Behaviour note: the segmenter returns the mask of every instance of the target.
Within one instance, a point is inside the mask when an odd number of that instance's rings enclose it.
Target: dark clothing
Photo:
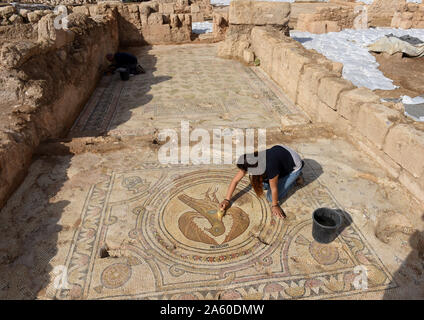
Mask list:
[[[116,69],[120,69],[121,68],[125,69],[131,74],[136,75],[141,73],[145,73],[144,69],[138,64],[138,62],[137,58],[133,55],[129,53],[121,52],[117,52],[114,56],[114,58],[115,64],[111,65]]]
[[[127,67],[133,65],[137,65],[138,61],[136,57],[133,55],[129,53],[121,52],[117,52],[114,56],[114,58],[116,65],[117,68],[123,67]]]
[[[266,167],[264,175],[264,182],[268,182],[270,178],[271,179],[278,175],[280,177],[284,177],[292,173],[297,166],[291,152],[282,146],[276,145],[271,148],[266,150]]]

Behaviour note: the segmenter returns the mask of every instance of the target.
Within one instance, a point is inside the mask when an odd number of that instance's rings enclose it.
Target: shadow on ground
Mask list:
[[[302,160],[306,163],[305,164],[302,173],[304,181],[304,183],[302,184],[295,184],[294,187],[289,190],[286,197],[281,200],[281,203],[283,203],[299,190],[305,187],[316,180],[322,175],[323,171],[323,168],[316,160],[307,158]]]
[[[133,108],[142,108],[148,104],[153,99],[153,95],[149,93],[154,85],[172,79],[170,76],[155,76],[157,59],[153,54],[149,54],[153,46],[144,46],[142,47],[134,47],[120,48],[120,52],[129,52],[138,57],[138,62],[144,69],[146,73],[133,76],[127,81],[121,81],[118,71],[112,75],[108,74],[103,76],[98,86],[70,132],[68,137],[80,137],[103,136],[108,134],[108,132],[115,129],[120,125],[131,119]],[[131,102],[120,103],[120,99],[127,99],[126,88],[137,88],[137,93],[131,92]]]
[[[388,289],[385,293],[383,299],[386,300],[393,300],[406,299],[413,300],[417,299],[422,300],[424,296],[424,232],[416,230],[410,237],[408,242],[412,249],[412,250],[400,267],[393,275],[393,279],[398,288]],[[424,216],[421,217],[424,221]]]
[[[75,233],[81,223],[71,226],[60,220],[66,220],[66,214],[71,210],[69,201],[55,201],[68,179],[68,172],[74,155],[70,149],[63,144],[59,146],[60,150],[55,150],[55,154],[43,151],[43,143],[34,154],[32,164],[24,181],[9,199],[5,206],[0,210],[0,299],[15,300],[28,300],[35,299],[39,296],[54,296],[56,292],[50,292],[46,295],[47,286],[53,282],[61,284],[61,281],[54,281],[61,278],[64,270],[60,268],[53,269],[50,262],[58,253],[58,232],[67,231]],[[156,69],[156,58],[148,53],[150,47],[134,48],[134,50],[144,50],[145,61],[140,61],[147,73],[135,77],[144,77],[147,84],[142,87],[139,93],[145,104],[153,98],[149,93],[152,85],[171,79],[167,76],[155,77],[153,74]],[[97,111],[90,114],[86,125],[94,127],[104,122],[106,110],[96,107]],[[87,137],[103,135],[106,131],[84,130],[74,135],[70,134],[66,137],[55,139],[64,143],[74,137]],[[125,113],[119,118],[124,121],[131,118],[131,109],[119,110]],[[132,107],[143,107],[143,102]],[[118,76],[112,81],[121,81]],[[50,286],[48,290],[56,290]]]
[[[56,271],[51,268],[50,261],[57,253],[58,233],[64,229],[58,223],[71,201],[55,201],[55,197],[68,179],[67,170],[70,165],[71,155],[62,157],[43,157],[35,159],[25,180],[0,212],[0,223],[1,227],[0,238],[0,299],[15,299],[24,300],[35,299],[40,291],[45,289],[47,285],[51,280],[49,274]]]

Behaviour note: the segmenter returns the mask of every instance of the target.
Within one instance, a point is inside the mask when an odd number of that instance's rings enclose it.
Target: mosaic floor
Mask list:
[[[161,46],[140,50],[139,57],[147,73],[121,83],[118,75],[104,77],[70,132],[70,136],[77,137],[106,133],[118,138],[114,140],[73,140],[87,147],[86,151],[40,155],[34,161],[25,180],[0,213],[0,299],[367,299],[424,298],[423,267],[415,243],[424,229],[421,205],[414,201],[400,185],[390,179],[374,162],[341,138],[333,137],[311,127],[303,137],[282,134],[274,128],[280,128],[279,116],[300,112],[284,102],[285,97],[265,74],[232,61],[215,58],[216,45]],[[179,128],[181,119],[189,119],[192,126],[209,129],[226,127],[243,128],[267,128],[267,145],[285,144],[298,151],[306,163],[304,171],[305,184],[296,188],[283,203],[288,219],[280,220],[271,215],[269,205],[252,191],[246,178],[239,184],[233,205],[221,221],[216,218],[217,206],[235,172],[234,165],[163,165],[158,162],[158,145],[140,138],[142,134],[153,132],[157,128]],[[312,212],[319,207],[331,207],[345,216],[345,228],[335,241],[324,246],[312,238]],[[376,237],[375,228],[379,217],[389,212],[405,214],[417,230],[411,235],[397,233],[390,243],[384,243]],[[366,290],[357,287],[358,265],[366,268],[369,282]]]
[[[133,171],[114,173],[109,180],[91,186],[81,217],[82,227],[75,235],[72,247],[67,258],[68,280],[73,289],[57,291],[56,298],[137,298],[150,299],[191,298],[196,299],[215,298],[218,293],[221,299],[238,298],[251,295],[267,299],[320,298],[349,295],[358,292],[353,283],[356,276],[354,270],[357,265],[366,265],[370,276],[368,292],[385,289],[396,285],[376,254],[355,225],[348,226],[335,242],[325,246],[315,242],[311,235],[311,212],[318,207],[341,208],[317,178],[312,167],[305,167],[305,178],[310,184],[293,195],[286,206],[295,205],[303,209],[290,215],[288,222],[273,218],[265,199],[259,198],[251,191],[247,178],[243,181],[236,192],[238,198],[221,221],[216,216],[218,201],[222,198],[235,170],[166,169],[156,164],[144,164],[142,168]],[[106,245],[118,258],[103,259],[94,257]]]
[[[71,134],[76,135],[110,132],[109,134],[147,134],[153,132],[155,128],[172,128],[179,125],[181,120],[190,120],[192,125],[207,128],[227,127],[236,128],[261,128],[276,127],[280,125],[279,116],[299,111],[289,108],[279,97],[279,90],[264,83],[261,74],[258,74],[252,69],[230,60],[219,59],[215,57],[216,45],[204,45],[198,46],[184,45],[179,47],[157,46],[150,49],[134,49],[140,58],[140,62],[146,70],[146,74],[131,77],[128,82],[118,81],[120,75],[104,76],[89,102],[72,129]],[[145,125],[140,128],[140,121]]]

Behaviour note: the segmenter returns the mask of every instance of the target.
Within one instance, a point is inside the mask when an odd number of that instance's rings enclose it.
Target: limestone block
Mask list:
[[[402,15],[402,20],[412,20],[412,19],[414,16],[415,15],[411,12],[403,12]]]
[[[256,56],[260,59],[262,68],[266,72],[271,75],[271,71],[273,62],[273,55],[274,47],[279,43],[278,39],[273,37],[263,28],[255,28],[252,30],[251,37],[252,47],[254,51]]]
[[[176,2],[177,6],[182,7],[190,6],[189,5],[189,0],[176,0]]]
[[[214,13],[213,16],[213,32],[216,38],[217,37],[224,34],[225,34],[226,31],[228,27],[228,17],[218,13]]]
[[[5,17],[9,17],[15,13],[15,8],[12,6],[3,6],[5,7],[0,7],[0,18],[1,16]]]
[[[332,61],[332,68],[331,68],[334,73],[341,77],[342,76],[343,68],[343,63],[337,62]]]
[[[354,143],[358,145],[360,149],[367,153],[373,160],[383,168],[392,176],[395,178],[399,177],[401,171],[401,167],[392,159],[384,152],[381,150],[377,149],[373,143],[366,139],[360,139],[363,137],[359,135],[359,138],[355,139]]]
[[[291,4],[284,2],[268,2],[244,0],[234,0],[230,2],[229,17],[230,24],[262,25],[288,25],[291,9]]]
[[[191,14],[193,22],[201,22],[205,21],[203,13],[199,12],[197,13],[193,13]]]
[[[318,121],[318,109],[320,105],[321,102],[317,96],[318,95],[312,94],[310,99],[311,103],[305,104],[300,105],[304,111],[308,114],[313,121]]]
[[[247,64],[253,63],[253,62],[255,58],[253,51],[250,49],[246,49],[244,50],[243,51],[243,58],[244,62],[249,63]]]
[[[399,28],[404,29],[408,29],[412,28],[413,23],[412,22],[411,20],[402,20],[399,26]]]
[[[192,4],[191,7],[191,13],[198,13],[200,12],[200,8],[198,4]]]
[[[254,27],[251,32],[252,46],[254,47],[255,51],[256,53],[256,51],[261,49],[260,43],[262,38],[266,35],[267,32],[266,32],[265,28],[259,27]]]
[[[98,5],[92,5],[88,7],[89,11],[89,15],[92,16],[93,16],[97,15],[99,10],[98,11],[99,7]]]
[[[150,13],[154,12],[151,7],[152,6],[150,6],[145,3],[144,4],[140,4],[139,9],[140,15],[145,15],[147,18],[147,16],[151,14]]]
[[[171,41],[171,28],[169,24],[164,24],[162,25],[150,25],[144,28],[143,29],[143,36],[147,42],[152,43],[163,43]]]
[[[86,6],[77,6],[73,8],[73,13],[79,13],[84,14],[89,16],[90,14],[89,8]]]
[[[284,75],[284,79],[278,78],[278,82],[283,88],[291,100],[296,103],[297,98],[298,86],[300,78],[304,65],[311,63],[312,61],[306,50],[302,48],[294,47],[288,47],[283,49],[281,57],[280,70],[273,68],[277,74]],[[276,74],[273,74],[273,77],[276,78]]]
[[[163,24],[163,17],[162,13],[153,13],[148,16],[148,21],[146,22],[150,25],[156,24],[161,25]]]
[[[313,21],[306,25],[306,31],[316,34],[322,34],[326,33],[326,25],[325,21]]]
[[[39,21],[41,17],[41,16],[34,11],[33,12],[29,12],[27,15],[28,19],[30,23],[35,23]]]
[[[396,28],[398,28],[402,20],[401,16],[402,16],[401,12],[395,12],[395,13],[392,19],[391,23],[391,27]]]
[[[399,124],[391,129],[387,136],[384,147],[384,151],[395,161],[417,178],[424,178],[424,132],[416,129],[409,125],[405,124]]]
[[[182,24],[177,14],[171,14],[170,17],[170,24],[172,28],[177,28],[181,26]]]
[[[340,95],[339,102],[337,106],[337,110],[341,116],[349,120],[352,124],[356,126],[359,110],[360,106],[365,103],[377,103],[380,101],[378,96],[369,89],[363,87],[343,92]]]
[[[55,18],[53,14],[49,14],[40,19],[38,23],[38,42],[44,45],[52,46],[57,49],[73,41],[74,37],[74,33],[71,30],[57,29],[54,26],[54,20]]]
[[[317,121],[319,122],[323,122],[333,124],[337,124],[337,121],[338,123],[340,117],[336,111],[331,108],[325,103],[321,101],[317,102],[318,107],[316,111]]]
[[[424,29],[424,19],[423,21],[419,21],[415,23],[414,23],[412,27],[418,29]]]
[[[382,149],[387,133],[394,123],[399,117],[399,113],[381,104],[363,104],[360,108],[358,115],[357,127],[359,132],[366,137],[371,141],[380,149]]]
[[[173,14],[175,11],[175,4],[173,3],[161,3],[159,7],[159,11],[164,14]]]
[[[138,13],[139,11],[139,5],[137,4],[130,4],[126,7],[128,7],[128,11],[132,13]]]
[[[319,83],[321,79],[330,75],[329,71],[324,67],[320,65],[316,64],[312,64],[304,66],[304,71],[300,78],[299,82],[301,83],[303,90],[299,90],[297,99],[297,103],[304,109],[317,108],[316,104],[318,100],[318,89]]]
[[[28,14],[30,11],[26,9],[21,9],[20,8],[19,13],[22,17],[26,18]]]
[[[323,78],[320,83],[318,90],[318,97],[330,107],[335,110],[337,110],[337,103],[341,92],[354,88],[351,82],[341,78],[335,77],[331,77],[329,78]]]
[[[20,15],[14,14],[9,18],[9,21],[12,23],[23,23],[23,19]]]
[[[300,13],[298,17],[296,27],[295,29],[301,31],[307,31],[307,27],[313,20],[314,22],[315,14],[307,13]]]
[[[184,26],[190,26],[191,29],[192,21],[192,16],[189,14],[178,14],[178,16],[180,20]]]

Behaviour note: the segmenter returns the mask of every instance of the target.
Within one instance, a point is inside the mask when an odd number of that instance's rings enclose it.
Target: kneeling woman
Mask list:
[[[300,183],[302,170],[304,164],[299,155],[293,150],[285,146],[277,145],[269,149],[265,150],[266,162],[265,172],[260,175],[250,175],[250,180],[253,188],[258,196],[262,196],[264,188],[267,192],[267,198],[271,205],[271,210],[274,215],[283,218],[287,217],[281,208],[279,202],[285,196],[296,180]],[[220,208],[223,210],[229,209],[231,203],[230,201],[233,193],[239,181],[243,178],[250,168],[254,168],[258,166],[258,162],[251,164],[247,161],[248,156],[245,154],[238,162],[237,167],[240,169],[233,179],[227,190],[226,198],[220,204]],[[255,152],[254,156],[257,156],[257,152]]]

